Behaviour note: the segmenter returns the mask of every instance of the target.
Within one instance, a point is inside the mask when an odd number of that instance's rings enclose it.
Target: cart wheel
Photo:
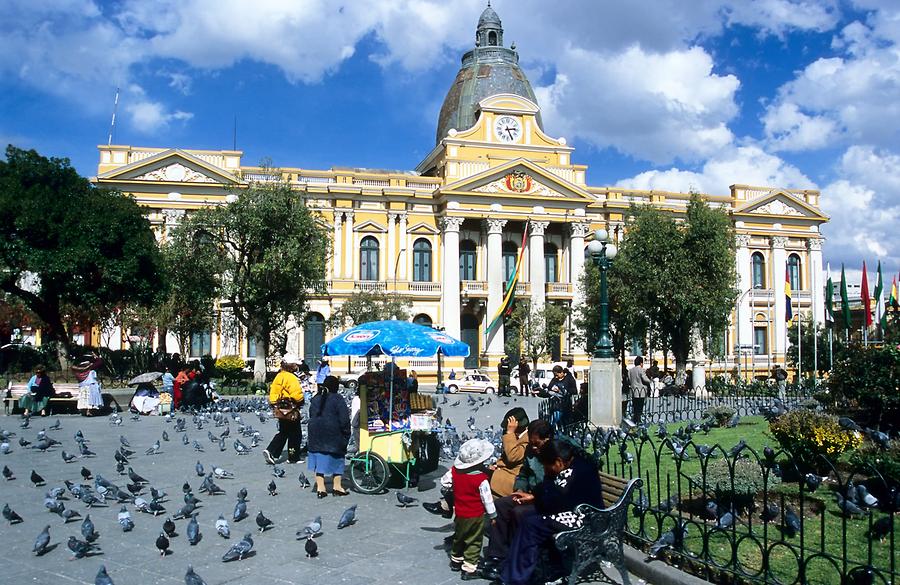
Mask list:
[[[350,477],[353,484],[359,492],[367,494],[374,494],[382,491],[387,484],[390,476],[388,466],[384,459],[375,453],[370,451],[359,455],[350,460]]]
[[[452,384],[448,386],[448,392],[452,394],[454,394],[458,392],[459,391],[458,386]]]

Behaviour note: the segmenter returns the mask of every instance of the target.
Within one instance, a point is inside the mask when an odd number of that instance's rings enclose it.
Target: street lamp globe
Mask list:
[[[595,239],[589,243],[587,247],[589,252],[592,256],[596,256],[602,253],[603,245],[601,241]]]
[[[594,241],[602,242],[606,242],[608,239],[608,233],[605,229],[599,228],[594,233]]]
[[[605,254],[607,259],[611,260],[615,258],[618,252],[617,246],[613,244],[607,244],[605,248],[606,252]]]

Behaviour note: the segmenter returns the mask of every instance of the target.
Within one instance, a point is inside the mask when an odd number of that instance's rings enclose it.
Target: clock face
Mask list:
[[[515,142],[521,137],[521,126],[518,119],[510,116],[502,116],[496,119],[494,126],[495,135],[500,142]]]

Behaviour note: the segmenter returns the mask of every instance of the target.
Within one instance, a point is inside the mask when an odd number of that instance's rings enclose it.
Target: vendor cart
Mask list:
[[[391,320],[362,324],[342,333],[322,346],[323,356],[366,356],[387,355],[393,359],[382,372],[369,372],[360,377],[358,388],[360,400],[359,427],[359,451],[349,462],[349,473],[352,484],[357,491],[372,494],[383,491],[394,471],[403,479],[404,486],[408,486],[415,473],[417,452],[426,442],[433,439],[431,423],[434,403],[432,397],[407,390],[406,372],[397,367],[394,358],[401,357],[426,358],[440,354],[457,357],[466,357],[469,353],[468,345],[434,329],[404,321]]]

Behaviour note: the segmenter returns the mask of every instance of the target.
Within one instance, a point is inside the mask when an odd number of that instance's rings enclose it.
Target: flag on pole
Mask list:
[[[526,223],[523,233],[522,244],[519,250],[519,256],[516,263],[515,268],[508,280],[504,297],[500,306],[487,328],[487,333],[493,331],[503,320],[507,316],[512,312],[515,300],[515,292],[516,286],[521,274],[522,263],[525,253],[525,246],[529,224]]]
[[[843,263],[842,264],[840,291],[841,301],[841,307],[844,329],[849,330],[851,326],[851,316],[848,292],[847,289],[845,270]]]
[[[793,317],[792,298],[792,292],[790,279],[789,268],[785,267],[785,277],[784,292],[786,299],[785,320],[788,322],[792,321]]]
[[[890,293],[890,297],[888,302],[888,306],[897,309],[900,305],[900,300],[898,300],[898,289],[897,278],[893,276],[892,280],[892,284]]]
[[[834,285],[830,269],[830,262],[827,265],[827,279],[825,289],[825,315],[826,327],[832,328],[834,324],[833,303],[834,289]]]
[[[866,329],[872,326],[873,322],[872,318],[871,301],[868,284],[866,264],[864,260],[862,271],[861,289],[860,293],[864,309],[864,322]]]
[[[875,320],[883,332],[887,326],[887,313],[885,309],[884,293],[883,278],[880,260],[879,259],[877,267],[877,276],[874,294],[875,304]]]

